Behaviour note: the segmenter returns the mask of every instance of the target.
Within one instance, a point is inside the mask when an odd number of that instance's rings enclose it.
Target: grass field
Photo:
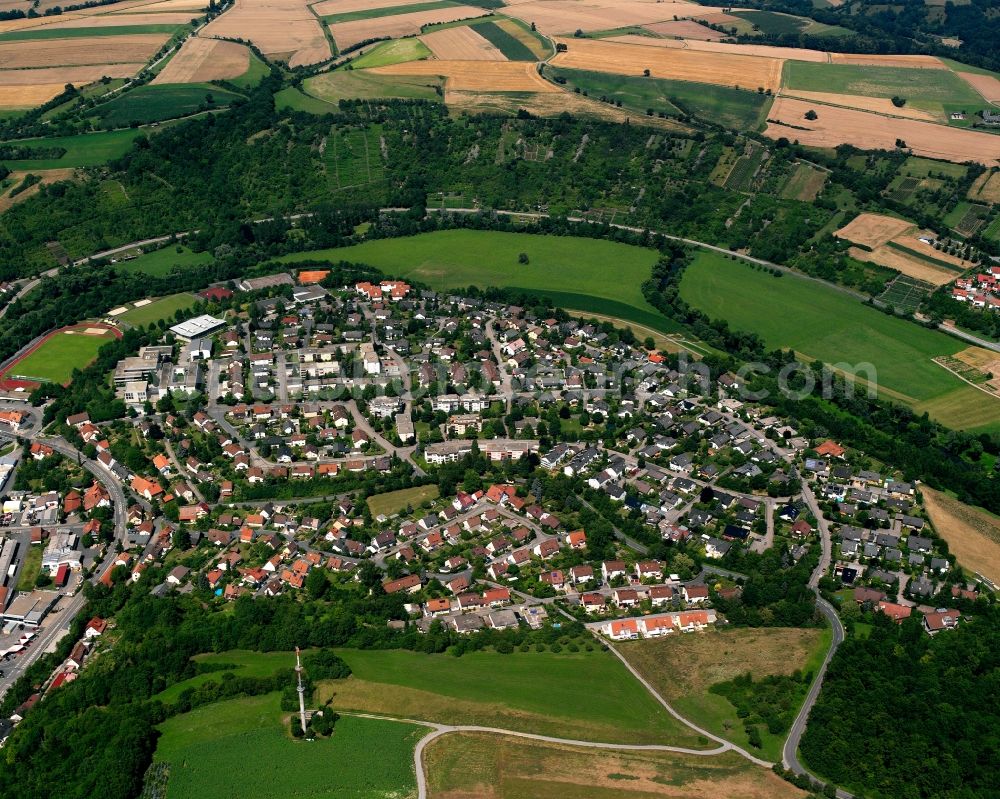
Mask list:
[[[28,159],[4,161],[4,165],[13,171],[22,170],[39,170],[83,167],[100,165],[119,157],[129,150],[137,137],[145,134],[141,129],[124,130],[79,134],[71,136],[58,136],[34,139],[23,139],[4,143],[13,146],[36,147],[40,149],[63,147],[67,152],[59,158]]]
[[[41,344],[36,350],[10,368],[10,375],[18,375],[45,380],[61,384],[68,382],[74,369],[83,369],[93,361],[101,347],[114,339],[110,334],[100,335],[89,335],[78,332],[62,332],[54,335]]]
[[[159,85],[143,85],[122,94],[95,108],[95,113],[102,123],[110,127],[122,127],[134,124],[145,124],[189,115],[198,111],[226,107],[240,95],[210,84],[163,84]]]
[[[286,110],[299,111],[319,115],[336,113],[340,110],[335,104],[331,104],[305,93],[294,87],[288,87],[274,94],[275,105],[278,110]]]
[[[400,799],[414,794],[416,786],[412,760],[415,742],[427,732],[424,728],[397,722],[341,717],[332,737],[309,742],[291,739],[277,693],[215,703],[169,719],[161,725],[154,761],[170,764],[166,799],[203,799],[207,797],[254,799],[283,795],[304,799]],[[287,790],[275,791],[278,785],[287,786]]]
[[[959,179],[963,178],[968,171],[968,166],[933,160],[910,155],[899,169],[898,174],[919,178],[926,178],[932,176],[945,176]]]
[[[757,93],[728,87],[673,80],[618,75],[584,70],[550,68],[545,74],[565,78],[569,87],[586,91],[592,99],[606,97],[621,101],[623,106],[642,114],[649,109],[672,116],[679,116],[685,113],[733,129],[755,129],[761,125],[772,99]]]
[[[140,256],[132,260],[118,262],[116,266],[124,270],[144,273],[155,276],[162,276],[168,274],[176,268],[182,268],[210,263],[213,257],[207,252],[196,253],[185,247],[181,247],[181,253],[177,252],[177,246],[169,246]]]
[[[142,25],[132,25],[97,27],[63,28],[41,28],[12,31],[0,34],[0,42],[91,37],[109,37],[129,35],[164,33],[171,34],[183,26],[176,24],[144,24]]]
[[[405,509],[408,505],[417,508],[423,501],[437,499],[439,495],[439,490],[436,484],[408,488],[368,497],[366,502],[374,518],[383,514],[388,516]]]
[[[189,293],[179,293],[157,299],[147,305],[131,309],[115,318],[136,326],[144,326],[162,319],[172,319],[177,310],[188,309],[195,303],[197,298]]]
[[[829,174],[806,163],[799,163],[795,168],[781,192],[782,198],[811,202],[822,190]]]
[[[326,103],[332,104],[334,111],[338,110],[336,105],[341,99],[372,98],[421,99],[436,101],[441,99],[435,87],[443,86],[443,81],[436,75],[419,76],[387,75],[358,70],[343,70],[324,74],[306,79],[303,83],[303,88],[306,94]]]
[[[270,71],[268,65],[258,57],[252,50],[249,54],[249,65],[247,70],[243,75],[231,79],[227,81],[241,89],[249,89],[255,87]]]
[[[677,326],[647,303],[641,293],[640,286],[649,276],[658,254],[653,250],[600,240],[515,233],[449,230],[403,238],[376,240],[345,248],[286,255],[285,260],[320,259],[357,261],[369,264],[392,276],[419,280],[438,290],[467,287],[471,285],[511,287],[551,297],[556,304],[588,312],[601,313],[647,325],[662,332],[676,332]],[[520,265],[517,258],[522,251],[529,256],[529,265]]]
[[[914,104],[932,104],[935,109],[943,103],[965,103],[971,106],[982,105],[982,98],[964,81],[949,70],[806,62],[789,60],[785,62],[783,87],[792,90],[814,91],[887,98],[899,96]]]
[[[323,700],[332,695],[335,708],[457,724],[476,724],[563,737],[623,743],[666,743],[711,748],[696,735],[667,714],[611,653],[599,651],[496,654],[492,652],[473,652],[458,658],[447,655],[429,655],[407,651],[370,651],[346,650],[337,652],[352,668],[351,678],[321,685],[318,692]]]
[[[950,552],[956,556],[960,566],[983,575],[996,583],[1000,583],[1000,518],[984,510],[964,504],[950,495],[922,486],[921,488],[926,508],[937,533],[947,540]]]
[[[672,797],[676,799],[795,799],[806,795],[765,768],[760,768],[731,753],[709,757],[658,752],[606,751],[476,733],[460,733],[441,737],[429,744],[424,754],[430,799],[587,799],[650,799]]]
[[[196,688],[204,683],[221,680],[224,673],[228,671],[243,677],[269,677],[280,669],[294,667],[294,654],[282,651],[272,652],[259,652],[244,650],[232,650],[222,653],[214,653],[196,656],[192,659],[197,662],[215,665],[224,664],[226,669],[204,672],[170,686],[153,697],[166,704],[173,704],[182,692],[189,688]]]
[[[817,672],[830,642],[830,629],[761,628],[711,631],[703,634],[630,642],[621,645],[617,648],[641,674],[682,714],[700,726],[747,749],[749,744],[742,720],[738,718],[736,708],[725,698],[708,690],[712,685],[730,680],[749,671],[755,680],[772,675],[787,675],[798,669],[805,672]],[[765,726],[760,726],[762,745],[761,756],[774,761],[780,760],[783,737],[769,734]]]
[[[418,38],[394,40],[382,43],[350,62],[353,69],[363,69],[389,65],[431,57],[431,51]]]
[[[476,32],[500,50],[507,59],[514,61],[537,61],[538,59],[535,53],[520,40],[493,21],[480,23],[475,28]]]
[[[29,592],[35,589],[35,583],[40,572],[43,553],[43,548],[40,544],[33,546],[29,546],[19,574],[16,590]]]
[[[946,335],[884,314],[827,285],[789,274],[779,279],[714,253],[700,252],[683,276],[681,290],[683,298],[712,317],[726,319],[734,329],[757,332],[769,347],[792,348],[808,359],[819,359],[829,363],[872,364],[877,370],[878,389],[887,396],[911,404],[940,398],[967,385],[930,360],[937,355],[952,355],[966,346]],[[981,405],[986,421],[1000,419],[1000,404],[982,395]]]
[[[390,16],[436,10],[456,6],[460,4],[449,0],[429,0],[429,2],[416,3],[408,5],[392,6],[360,10],[323,16],[323,20],[329,24],[333,24],[368,19],[375,19]]]

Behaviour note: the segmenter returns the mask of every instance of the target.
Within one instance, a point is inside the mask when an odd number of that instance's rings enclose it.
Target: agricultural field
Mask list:
[[[353,70],[326,73],[310,78],[303,82],[304,96],[329,104],[325,109],[314,110],[308,107],[296,106],[297,110],[305,110],[315,113],[332,113],[338,111],[337,104],[341,99],[374,98],[420,99],[434,101],[442,99],[439,92],[444,82],[435,75],[417,75],[409,76],[380,74],[370,70]]]
[[[655,251],[607,241],[567,237],[555,237],[513,233],[452,230],[418,235],[413,237],[372,241],[349,247],[284,256],[284,260],[323,259],[352,261],[369,264],[390,275],[419,280],[438,290],[467,287],[471,285],[514,287],[551,297],[556,304],[588,312],[601,313],[647,325],[662,332],[676,332],[677,326],[647,303],[640,290],[641,283],[647,279],[657,256]],[[518,258],[522,252],[529,256],[529,265],[518,264]],[[608,280],[610,264],[614,264],[615,280]]]
[[[862,149],[895,149],[901,140],[910,151],[918,155],[956,162],[975,161],[988,167],[1000,165],[1000,136],[957,128],[948,128],[919,120],[899,119],[848,108],[816,105],[807,101],[781,96],[776,98],[770,112],[765,135],[775,139],[784,138],[809,146],[832,149],[846,142]],[[818,119],[808,121],[805,117],[810,110],[818,114]]]
[[[134,326],[145,326],[163,319],[167,320],[172,319],[178,310],[186,310],[195,304],[197,298],[189,293],[179,293],[152,300],[141,305],[137,304],[122,313],[115,315],[116,319],[123,321]]]
[[[566,45],[567,50],[556,55],[551,62],[553,66],[586,70],[592,70],[641,77],[648,68],[651,77],[690,81],[727,86],[737,85],[755,91],[759,88],[777,90],[781,85],[781,60],[725,53],[711,53],[702,51],[647,47],[604,40],[557,38],[556,43]]]
[[[438,497],[439,493],[437,484],[419,486],[367,497],[367,503],[373,517],[377,517],[381,515],[391,516],[410,506],[414,508],[418,507],[425,501],[432,501]]]
[[[588,799],[654,799],[658,797],[694,799],[798,799],[806,794],[766,769],[760,768],[731,753],[709,757],[650,751],[599,750],[478,733],[460,733],[440,737],[429,744],[424,753],[429,799],[456,799],[461,796],[479,799],[573,799],[584,796]]]
[[[478,32],[484,26],[459,26],[441,28],[422,36],[420,40],[438,60],[484,61],[504,61],[508,60],[502,51]]]
[[[511,20],[505,20],[497,23],[486,22],[476,25],[475,30],[497,48],[501,51],[505,58],[514,61],[527,61],[531,62],[539,60],[539,47],[540,41],[530,33],[521,29]]]
[[[201,111],[225,108],[240,95],[210,84],[187,83],[181,84],[139,86],[95,108],[95,114],[102,124],[114,128],[162,121],[190,115]]]
[[[250,51],[246,46],[233,42],[195,37],[190,37],[152,82],[153,85],[202,83],[218,80],[228,80],[242,77],[250,68]]]
[[[593,98],[606,97],[621,101],[623,106],[643,115],[648,109],[674,116],[686,113],[701,120],[743,130],[758,128],[764,120],[771,99],[757,93],[726,87],[682,81],[617,75],[600,72],[561,68],[547,70],[547,76],[564,78],[568,88],[578,88]]]
[[[344,21],[337,21],[337,17],[326,17],[330,32],[339,50],[343,51],[361,42],[381,38],[397,38],[420,34],[425,26],[481,17],[491,13],[485,9],[448,2],[428,4],[434,7],[425,10],[379,16],[372,18],[354,18]],[[420,4],[413,7],[420,8]]]
[[[526,2],[510,3],[501,13],[517,18],[528,24],[535,23],[538,30],[548,35],[572,34],[577,29],[587,32],[596,32],[687,18],[706,18],[711,12],[722,10],[686,2],[674,2],[652,3],[641,0],[579,0],[570,4],[562,0],[530,0]]]
[[[49,336],[22,358],[10,366],[4,374],[4,378],[15,377],[65,384],[71,380],[73,369],[83,369],[95,359],[100,348],[114,339],[114,334],[102,327],[89,327],[84,323],[77,327],[61,330]]]
[[[352,59],[351,65],[354,70],[358,70],[422,59],[431,57],[433,54],[420,39],[412,38],[379,43],[369,50]]]
[[[556,93],[560,90],[546,81],[538,73],[534,63],[503,61],[412,61],[373,69],[367,71],[377,75],[408,76],[438,76],[444,78],[447,91],[483,92],[513,92]]]
[[[563,737],[622,743],[668,743],[697,748],[712,747],[668,714],[612,654],[595,648],[591,651],[510,653],[470,652],[457,659],[448,654],[432,655],[400,650],[380,651],[342,650],[337,653],[350,665],[353,675],[345,680],[321,683],[316,692],[321,702],[332,697],[335,708],[447,723],[482,725]]]
[[[127,260],[121,260],[116,264],[117,268],[132,272],[139,272],[155,276],[164,276],[175,270],[212,263],[212,256],[206,252],[194,252],[185,247],[168,246],[164,248],[140,255],[135,258]]]
[[[743,722],[737,715],[737,708],[721,695],[708,691],[713,685],[728,681],[749,672],[755,681],[774,675],[790,675],[797,669],[804,674],[817,673],[830,642],[830,629],[761,628],[751,629],[714,630],[700,635],[674,636],[619,644],[618,649],[676,710],[700,726],[744,748],[750,748]],[[771,734],[761,725],[761,756],[779,762],[784,736]],[[804,697],[807,686],[803,685],[799,703]]]
[[[217,17],[203,29],[202,35],[206,37],[238,38],[252,42],[264,55],[277,60],[287,62],[290,67],[303,66],[319,63],[331,59],[333,54],[319,19],[309,10],[306,0],[235,0],[235,6]]]
[[[973,572],[981,574],[996,583],[1000,583],[1000,519],[987,511],[963,503],[950,495],[922,485],[921,490],[927,511],[937,533],[947,541],[950,552],[956,556],[960,565]]]
[[[153,762],[168,765],[166,799],[202,799],[207,796],[233,796],[237,786],[240,799],[263,799],[274,795],[276,786],[294,780],[294,796],[300,799],[339,799],[344,796],[359,799],[397,799],[414,794],[413,747],[426,732],[426,728],[397,722],[343,716],[338,722],[333,736],[309,742],[293,740],[288,731],[287,713],[281,711],[278,693],[214,703],[171,718],[162,724]]]
[[[974,236],[986,223],[990,216],[990,208],[984,205],[974,204],[963,201],[957,204],[950,213],[945,216],[944,223],[958,234],[966,238]]]
[[[739,33],[746,33],[750,35],[758,33],[764,36],[775,36],[805,34],[816,36],[834,36],[849,35],[850,31],[842,27],[820,23],[809,18],[787,14],[759,10],[741,11],[736,10],[729,12],[735,17],[744,21],[749,24],[749,30],[740,25],[736,26]]]
[[[783,60],[790,59],[826,63],[830,57],[826,52],[802,48],[790,48],[768,45],[744,44],[686,39],[682,40],[672,39],[653,38],[647,35],[626,34],[608,37],[609,41],[645,46],[700,51],[714,53],[757,56]],[[658,26],[645,26],[652,30]],[[665,23],[669,24],[689,24],[687,23]]]
[[[996,171],[984,172],[973,184],[970,188],[967,196],[971,200],[984,202],[992,204],[1000,204],[1000,172]]]
[[[318,98],[308,94],[294,87],[286,87],[275,94],[275,105],[278,110],[285,110],[300,111],[319,115],[335,113],[339,111],[338,107]]]
[[[795,167],[781,191],[781,198],[810,202],[814,200],[822,190],[826,182],[828,173],[805,163],[799,163]]]
[[[901,274],[889,283],[878,299],[891,306],[894,310],[906,313],[914,313],[923,301],[936,287],[929,283]]]
[[[944,424],[959,427],[979,427],[1000,421],[1000,402],[971,387],[932,361],[935,356],[953,355],[965,346],[947,335],[880,312],[830,286],[792,274],[777,278],[714,253],[700,252],[685,273],[680,287],[683,298],[712,317],[726,319],[733,329],[757,332],[769,347],[793,348],[807,360],[821,360],[831,364],[873,365],[880,394],[929,413]],[[858,369],[858,379],[870,379],[864,369]]]

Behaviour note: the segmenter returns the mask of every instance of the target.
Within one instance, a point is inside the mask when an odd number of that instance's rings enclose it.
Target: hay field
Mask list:
[[[320,17],[340,14],[384,8],[406,6],[424,3],[428,0],[324,0],[311,6],[313,12]]]
[[[822,51],[799,48],[787,48],[764,45],[749,45],[710,41],[665,39],[659,39],[631,34],[609,37],[603,40],[631,44],[733,54],[824,63],[828,62],[828,54]],[[655,26],[644,26],[650,28]]]
[[[130,77],[135,74],[145,65],[141,61],[136,63],[106,64],[29,69],[0,70],[0,87],[24,87],[47,84],[58,84],[64,88],[66,83],[72,83],[78,87],[94,82],[105,76],[112,78]]]
[[[0,108],[9,109],[32,108],[48,101],[62,93],[66,84],[54,83],[42,83],[40,84],[18,85],[0,85]],[[0,82],[4,73],[0,72]]]
[[[110,13],[116,15],[123,15],[149,13],[163,13],[179,11],[200,11],[207,7],[207,0],[155,0],[151,2],[143,2],[132,5],[122,4],[116,4]]]
[[[987,172],[979,176],[970,188],[967,196],[971,199],[997,204],[1000,204],[1000,172]]]
[[[849,223],[836,231],[834,235],[851,242],[873,248],[883,244],[915,227],[914,223],[886,215],[874,213],[861,213]]]
[[[655,77],[730,86],[736,85],[752,89],[762,87],[776,90],[780,87],[783,62],[779,59],[719,53],[640,46],[600,40],[556,39],[557,43],[566,44],[567,50],[556,55],[551,62],[554,66],[640,76],[645,68]]]
[[[785,89],[782,93],[787,96],[833,105],[873,112],[879,114],[933,122],[941,120],[939,116],[925,110],[913,107],[908,104],[900,108],[893,105],[891,99],[827,92],[806,91],[794,89]]]
[[[279,60],[285,60],[291,67],[319,63],[332,57],[329,45],[318,19],[309,11],[305,0],[236,0],[234,7],[210,22],[203,30],[203,35],[245,39],[251,41],[266,55]]]
[[[367,71],[378,74],[413,76],[439,76],[446,79],[446,88],[451,91],[481,92],[513,92],[562,93],[559,89],[539,76],[535,64],[528,62],[456,61],[415,61],[374,68]]]
[[[648,30],[659,35],[679,37],[686,39],[696,39],[715,41],[723,38],[723,34],[691,20],[677,20],[647,24],[643,26]]]
[[[438,30],[420,37],[421,41],[430,49],[435,57],[442,60],[487,61],[506,61],[507,59],[500,50],[469,26],[460,26]]]
[[[195,37],[190,37],[152,82],[154,85],[163,84],[196,83],[235,78],[243,74],[248,70],[250,62],[250,51],[243,45],[233,42]]]
[[[894,249],[887,245],[880,245],[869,252],[857,247],[853,247],[848,250],[849,254],[858,261],[875,263],[896,270],[903,274],[936,286],[944,285],[954,280],[958,275],[954,272],[927,262],[913,258],[904,253]]]
[[[937,532],[947,541],[951,552],[957,557],[960,565],[982,574],[994,582],[1000,582],[1000,520],[982,509],[967,505],[948,495],[925,486],[920,486],[925,506]]]
[[[913,68],[946,69],[944,63],[934,56],[922,55],[889,55],[830,53],[831,63],[870,66],[880,66]]]
[[[721,12],[721,8],[707,7],[685,2],[645,2],[641,0],[548,0],[535,0],[534,2],[520,3],[502,10],[503,14],[518,18],[528,23],[534,22],[538,30],[547,34],[570,34],[579,28],[586,32],[607,30],[634,25],[640,25],[686,18],[705,18],[713,12]]]
[[[987,101],[994,102],[1000,101],[1000,80],[991,75],[976,74],[963,72],[957,72],[958,76],[968,83],[974,89],[984,97]]]
[[[99,16],[84,17],[72,19],[47,26],[48,30],[119,27],[145,25],[174,25],[181,26],[186,25],[198,14],[179,12],[159,13],[106,14]]]
[[[67,39],[54,39],[0,42],[0,69],[17,69],[106,64],[110,60],[114,63],[128,63],[145,62],[170,38],[162,34],[141,34],[114,37],[114,47],[110,47],[105,37],[82,37]]]
[[[971,160],[989,167],[1000,165],[1000,137],[989,134],[949,127],[916,120],[890,118],[862,111],[826,106],[818,109],[818,119],[810,121],[804,119],[805,114],[814,107],[808,102],[785,97],[777,97],[768,117],[785,125],[769,122],[764,134],[775,139],[782,137],[798,141],[803,145],[832,148],[847,142],[863,149],[895,149],[897,139],[902,139],[914,154],[960,163]]]
[[[419,34],[424,26],[484,16],[491,13],[485,9],[462,5],[431,10],[330,24],[329,28],[338,48],[342,50],[369,39],[388,37],[393,38]]]

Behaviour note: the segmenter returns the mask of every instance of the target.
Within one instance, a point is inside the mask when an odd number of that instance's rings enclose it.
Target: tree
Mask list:
[[[325,570],[318,568],[312,568],[308,574],[305,583],[305,587],[308,594],[312,599],[320,599],[326,594],[329,587],[329,583]]]
[[[806,120],[812,121],[817,119],[818,115],[815,110],[811,109],[804,115]]]
[[[518,256],[518,260],[519,264],[526,265],[529,263],[529,257],[527,253],[521,252]]]

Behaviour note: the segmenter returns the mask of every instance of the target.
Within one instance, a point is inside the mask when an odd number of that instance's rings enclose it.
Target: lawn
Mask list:
[[[114,339],[109,335],[89,335],[78,332],[63,332],[52,336],[33,352],[10,368],[9,375],[17,375],[64,384],[70,380],[74,369],[83,369],[95,359],[99,349]]]
[[[389,516],[403,510],[408,506],[417,507],[425,501],[438,499],[439,491],[437,484],[419,486],[367,497],[367,503],[371,512],[374,517],[381,515]]]
[[[731,680],[749,670],[755,681],[769,675],[787,675],[798,669],[816,674],[830,642],[831,629],[763,628],[720,630],[700,634],[624,643],[618,649],[640,673],[683,715],[712,732],[745,748],[750,749],[742,720],[737,715],[737,709],[725,698],[708,690],[712,685]],[[784,736],[771,734],[761,725],[761,756],[774,761],[780,760]],[[799,703],[806,692],[804,685]]]
[[[144,85],[120,94],[109,101],[96,107],[93,111],[101,123],[110,127],[121,127],[137,124],[146,124],[189,115],[199,111],[226,107],[240,95],[210,84],[165,84],[161,85]]]
[[[695,734],[668,715],[611,653],[595,651],[497,654],[493,652],[472,652],[457,658],[447,654],[430,655],[408,651],[337,651],[354,672],[350,678],[320,685],[319,694],[324,699],[332,696],[334,707],[453,724],[475,724],[564,737],[613,742],[666,743],[697,747],[706,745]]]
[[[649,109],[672,116],[679,116],[684,113],[730,128],[744,130],[758,128],[771,104],[771,98],[754,92],[725,87],[683,81],[616,75],[592,71],[549,68],[545,75],[565,78],[568,86],[587,92],[591,98],[610,98],[621,101],[623,106],[644,115]]]
[[[604,240],[489,231],[449,230],[403,238],[374,240],[350,247],[294,254],[282,257],[287,261],[310,259],[346,260],[367,263],[392,276],[420,281],[437,290],[463,288],[472,285],[509,287],[550,297],[555,304],[591,313],[600,313],[646,325],[662,332],[677,332],[678,326],[647,303],[641,293],[640,284],[647,279],[658,256],[654,250]],[[529,264],[519,264],[519,253],[528,255]]]
[[[818,359],[837,365],[847,363],[857,367],[862,377],[869,377],[860,366],[866,363],[874,365],[880,393],[912,405],[943,396],[966,385],[930,359],[939,355],[952,355],[966,346],[943,333],[929,330],[871,308],[829,285],[790,274],[777,278],[715,253],[699,252],[682,278],[681,293],[684,299],[713,318],[725,318],[733,329],[757,332],[769,347],[792,348],[807,359]],[[988,406],[990,418],[1000,419],[1000,404],[983,395],[982,404]]]
[[[78,134],[77,135],[17,140],[6,142],[4,146],[22,146],[42,150],[52,148],[64,148],[67,152],[59,158],[46,157],[37,159],[5,160],[4,165],[13,171],[22,170],[39,170],[93,166],[101,165],[121,156],[131,149],[132,143],[138,136],[143,135],[144,131],[136,129]]]
[[[436,90],[443,85],[442,79],[436,76],[407,76],[385,75],[358,70],[340,70],[306,79],[303,83],[303,88],[306,94],[323,102],[332,104],[334,112],[338,110],[337,103],[343,99],[368,98],[421,99],[440,102],[441,97]]]
[[[163,319],[172,319],[177,310],[190,308],[198,299],[190,293],[180,293],[156,299],[146,305],[130,309],[116,318],[135,326],[145,326]]]
[[[982,99],[964,80],[948,70],[789,61],[785,62],[783,88],[887,98],[899,96],[912,103],[933,104],[937,107],[942,103],[965,103],[971,106],[982,105]]]
[[[29,547],[19,575],[16,590],[28,592],[34,590],[36,581],[40,572],[43,552],[43,548],[40,544]]]
[[[141,255],[134,259],[126,261],[120,261],[116,266],[127,271],[138,272],[155,276],[163,276],[168,274],[176,268],[183,268],[211,263],[212,257],[208,252],[202,252],[196,253],[185,247],[180,247],[181,252],[177,251],[179,247],[173,245]]]
[[[786,781],[732,753],[709,757],[650,751],[606,751],[476,733],[445,735],[431,742],[423,754],[430,799],[469,797],[484,799],[647,799],[654,797],[682,797],[686,799],[797,799],[805,794]]]
[[[353,69],[364,69],[390,65],[427,58],[432,55],[431,51],[417,38],[394,40],[382,43],[350,62]]]
[[[427,732],[425,728],[396,722],[346,717],[340,718],[332,737],[309,742],[291,739],[277,693],[215,703],[172,718],[163,723],[153,761],[170,764],[166,799],[259,799],[280,795],[306,799],[393,799],[413,795],[416,786],[412,760],[415,743]]]

